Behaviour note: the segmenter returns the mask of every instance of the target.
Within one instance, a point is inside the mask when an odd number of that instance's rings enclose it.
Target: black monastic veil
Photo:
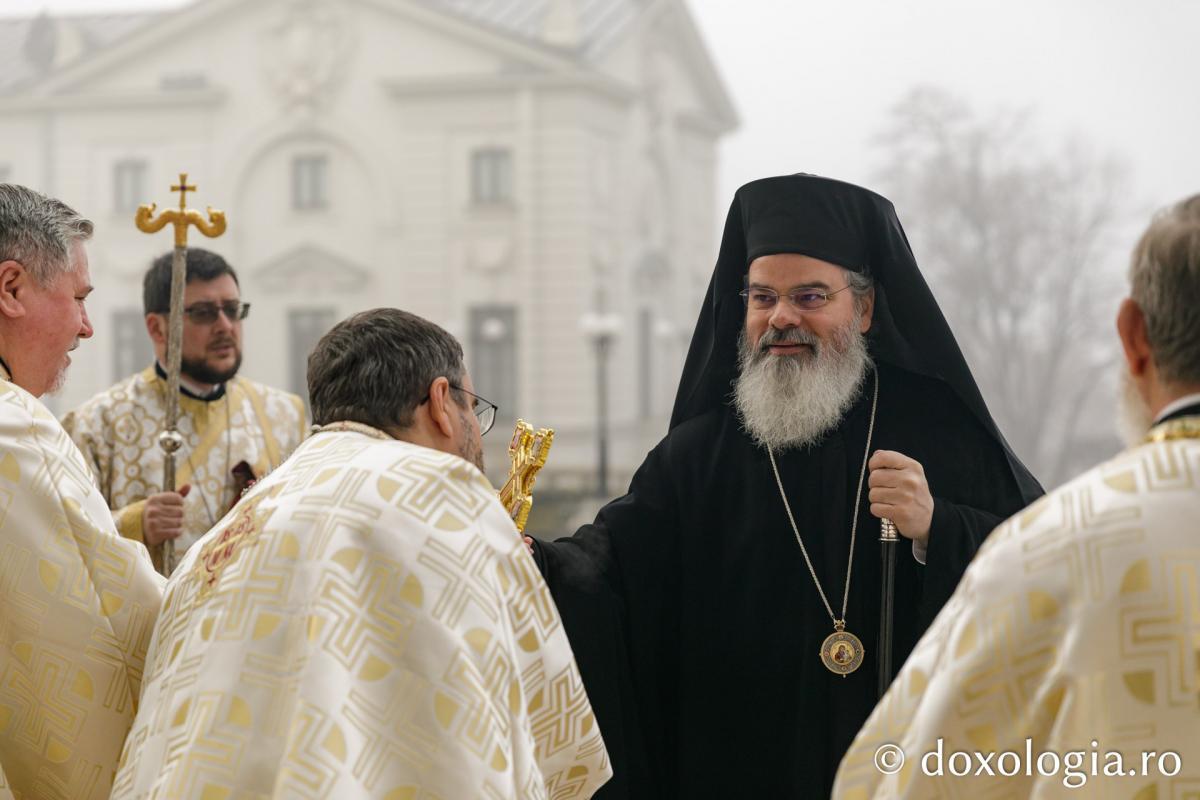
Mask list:
[[[867,346],[876,367],[840,424],[812,446],[778,454],[780,474],[799,529],[827,595],[840,600],[848,563],[851,521],[870,414],[871,381],[879,381],[879,404],[872,449],[898,450],[922,463],[935,502],[926,565],[920,565],[903,546],[896,567],[895,670],[948,598],[971,558],[992,528],[1039,496],[1042,488],[1011,451],[993,421],[943,315],[921,274],[890,201],[860,187],[806,174],[756,180],[737,191],[728,215],[718,260],[693,336],[667,436],[649,453],[628,489],[572,537],[536,544],[535,557],[555,597],[612,759],[615,774],[598,798],[823,797],[829,793],[839,760],[873,707],[880,576],[878,526],[862,493],[846,627],[862,639],[867,653],[862,668],[845,678],[827,671],[817,653],[833,627],[794,538],[765,452],[743,430],[729,402],[745,309],[739,294],[752,259],[774,253],[803,253],[871,276],[877,299]]]

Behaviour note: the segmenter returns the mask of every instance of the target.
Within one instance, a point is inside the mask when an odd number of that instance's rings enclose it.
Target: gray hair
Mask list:
[[[13,260],[22,264],[37,284],[44,287],[50,285],[61,275],[70,271],[72,250],[77,242],[85,241],[93,235],[93,222],[84,218],[66,204],[20,185],[0,183],[0,262]]]
[[[1156,366],[1163,380],[1168,383],[1200,384],[1200,237],[1200,195],[1195,195],[1157,214],[1135,248],[1130,266],[1131,295],[1145,316],[1148,337]]]
[[[870,276],[863,272],[859,272],[843,268],[847,282],[854,297],[855,307],[857,312],[862,313],[865,307],[865,299],[871,291],[873,287],[873,281]]]
[[[320,425],[338,421],[354,421],[380,429],[409,427],[413,423],[416,408],[428,398],[429,385],[438,377],[446,377],[454,388],[450,394],[459,405],[465,405],[466,399],[460,388],[464,378],[463,351],[457,340],[437,325],[411,313],[392,308],[379,308],[354,315],[335,326],[320,340],[308,358],[307,375],[313,422]]]

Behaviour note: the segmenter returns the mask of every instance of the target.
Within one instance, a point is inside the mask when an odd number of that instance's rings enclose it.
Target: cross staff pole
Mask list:
[[[878,664],[878,694],[881,699],[892,681],[892,666],[894,603],[894,593],[896,549],[898,538],[896,527],[892,520],[884,518],[881,522],[880,542],[881,546],[880,622],[879,629]]]
[[[159,434],[158,443],[164,454],[163,491],[176,491],[175,454],[183,445],[183,439],[177,429],[179,410],[179,391],[182,353],[183,301],[186,279],[187,234],[189,226],[195,226],[205,237],[216,238],[225,232],[226,224],[224,212],[207,207],[207,220],[198,210],[186,208],[186,195],[197,187],[187,185],[187,173],[181,173],[178,185],[170,187],[172,192],[180,192],[179,209],[165,209],[155,217],[156,204],[140,205],[134,220],[138,229],[146,233],[156,233],[169,224],[174,226],[174,246],[172,266],[168,330],[166,371],[168,380],[165,429]],[[173,540],[168,539],[151,549],[158,557],[160,572],[169,577],[175,566],[175,552]]]

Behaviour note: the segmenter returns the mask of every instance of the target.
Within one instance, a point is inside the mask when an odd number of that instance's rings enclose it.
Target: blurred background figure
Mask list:
[[[179,556],[221,519],[251,483],[279,465],[305,437],[308,425],[303,401],[297,396],[239,376],[243,350],[243,323],[251,305],[242,301],[237,273],[221,256],[201,248],[188,248],[184,295],[178,430],[185,442],[177,457],[176,490],[162,491],[164,454],[157,442],[166,425],[167,357],[172,258],[170,252],[155,259],[143,278],[144,325],[154,351],[150,363],[64,416],[63,425],[87,457],[122,535],[145,543],[161,569],[161,543],[173,539]]]

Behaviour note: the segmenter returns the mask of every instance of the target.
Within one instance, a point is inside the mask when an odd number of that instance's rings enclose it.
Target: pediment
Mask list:
[[[374,274],[368,269],[326,249],[315,245],[302,245],[277,256],[251,271],[249,277],[254,286],[273,294],[354,294],[369,290],[376,283]]]
[[[28,91],[39,96],[103,94],[119,96],[187,90],[244,87],[247,77],[257,76],[276,93],[291,94],[336,89],[356,72],[371,69],[375,77],[420,77],[431,64],[453,64],[457,73],[483,75],[517,70],[554,71],[578,66],[567,56],[553,49],[464,18],[423,0],[265,0],[251,4],[242,0],[199,0],[178,10],[160,13],[132,32],[37,81]]]

